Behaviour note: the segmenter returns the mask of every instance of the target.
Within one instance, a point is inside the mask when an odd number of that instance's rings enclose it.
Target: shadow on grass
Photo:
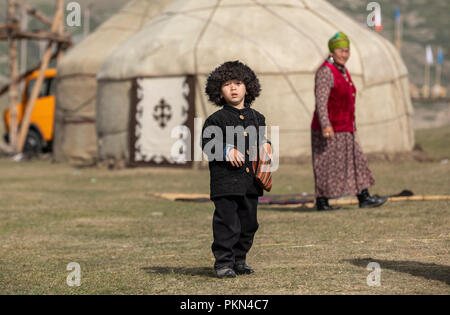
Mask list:
[[[435,264],[431,263],[425,263],[414,261],[399,261],[379,260],[371,258],[360,258],[358,259],[353,259],[345,260],[343,261],[348,262],[356,266],[366,268],[370,262],[376,262],[380,265],[381,269],[388,269],[393,270],[398,272],[407,273],[414,276],[418,277],[422,277],[429,280],[435,280],[440,281],[450,286],[450,266],[440,265]]]
[[[193,276],[212,277],[216,277],[212,267],[176,267],[156,266],[151,267],[145,267],[141,269],[150,274],[154,274],[154,273],[167,275],[174,274]]]

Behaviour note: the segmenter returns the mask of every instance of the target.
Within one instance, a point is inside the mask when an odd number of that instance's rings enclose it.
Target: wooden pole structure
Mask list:
[[[20,153],[22,152],[28,131],[32,112],[33,112],[34,104],[36,101],[44,79],[45,72],[48,67],[50,60],[52,52],[52,48],[53,44],[52,41],[49,41],[48,45],[43,57],[38,77],[37,76],[36,82],[26,106],[25,107],[25,112],[19,133],[19,136],[17,144],[17,152]],[[63,10],[64,0],[57,0],[57,6],[55,15],[52,23],[51,32],[55,33],[59,31],[61,23],[63,23]]]
[[[58,43],[57,52],[56,63],[59,64],[63,57],[64,53],[64,49],[62,49],[64,43]],[[61,22],[59,26],[58,33],[59,36],[64,36],[64,32],[65,30],[64,25],[65,27],[64,18],[64,13],[63,13],[61,18]]]
[[[15,149],[17,145],[18,114],[18,110],[17,107],[19,95],[18,94],[18,87],[17,83],[12,83],[17,81],[18,71],[18,67],[17,42],[12,31],[8,29],[9,53],[10,83],[11,82],[9,93],[10,103],[9,110],[10,108],[9,140],[10,146]],[[8,24],[11,26],[17,23],[15,16],[15,8],[16,2],[13,0],[8,0]]]
[[[18,31],[14,31],[14,38],[17,39],[24,39],[43,40],[52,41],[56,42],[63,43],[70,41],[70,36],[68,35],[58,33],[51,32],[39,30],[40,31],[26,31],[16,30]],[[4,34],[0,34],[0,40],[3,39],[7,39],[8,35]]]
[[[28,41],[24,39],[22,39],[20,45],[20,73],[24,73],[26,71],[27,67],[27,55],[28,57],[27,51]],[[22,0],[21,13],[21,30],[26,30],[28,27],[28,15],[26,11],[26,7],[28,3],[29,0]],[[23,91],[25,87],[25,86],[21,81],[20,84],[21,95],[23,95]]]
[[[21,41],[21,47],[20,51],[21,55],[20,62],[20,72],[22,73],[26,71],[27,67],[27,42],[24,38]],[[27,29],[28,27],[28,16],[26,12],[26,6],[29,0],[21,0],[23,1],[21,9],[21,29],[22,31]]]
[[[19,83],[35,71],[41,68],[41,62],[39,62],[39,63],[17,77],[17,80],[13,83]],[[5,85],[0,89],[0,96],[4,94],[5,92],[9,90],[11,83],[9,83]],[[69,44],[65,43],[59,48],[63,51],[64,51],[71,47],[71,46],[70,42]],[[60,51],[56,52],[51,56],[51,60],[55,59],[59,55]]]
[[[27,13],[33,16],[39,20],[43,23],[49,26],[53,25],[52,24],[52,21],[43,14],[41,13],[37,10],[28,6],[26,6],[26,9]]]

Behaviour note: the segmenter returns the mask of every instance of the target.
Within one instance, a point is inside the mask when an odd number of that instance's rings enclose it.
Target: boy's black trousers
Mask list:
[[[247,195],[245,196],[232,196],[218,197],[213,199],[215,206],[215,210],[213,218],[213,232],[214,240],[212,246],[212,251],[216,260],[214,266],[215,270],[226,266],[232,268],[235,264],[245,262],[247,254],[253,243],[254,236],[258,228],[257,215],[258,195]]]

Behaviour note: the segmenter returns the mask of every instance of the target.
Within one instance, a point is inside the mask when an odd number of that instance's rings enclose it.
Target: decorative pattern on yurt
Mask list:
[[[169,78],[144,78],[136,79],[132,93],[134,97],[131,103],[132,109],[130,128],[130,164],[135,165],[149,164],[164,165],[171,165],[175,164],[187,166],[191,165],[191,142],[190,131],[193,127],[194,119],[193,87],[192,80],[186,77],[171,77]]]
[[[96,76],[100,67],[109,54],[118,48],[129,38],[138,31],[152,18],[160,13],[173,0],[134,0],[128,2],[119,12],[110,18],[79,44],[72,49],[62,60],[58,66],[55,117],[55,129],[53,149],[55,161],[67,161],[73,164],[85,165],[97,162],[97,131],[96,126],[97,114],[96,110],[97,86]]]

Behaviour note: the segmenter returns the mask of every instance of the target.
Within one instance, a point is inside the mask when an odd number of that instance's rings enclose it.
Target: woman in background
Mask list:
[[[350,56],[350,43],[348,37],[340,31],[328,41],[330,55],[318,69],[315,80],[315,87],[316,107],[311,127],[312,156],[315,181],[316,205],[317,210],[337,210],[328,204],[328,198],[335,198],[347,195],[357,195],[360,208],[368,208],[380,206],[386,202],[387,198],[370,196],[368,188],[374,185],[375,181],[369,168],[367,160],[355,138],[355,108],[356,90],[350,75],[345,66]]]

